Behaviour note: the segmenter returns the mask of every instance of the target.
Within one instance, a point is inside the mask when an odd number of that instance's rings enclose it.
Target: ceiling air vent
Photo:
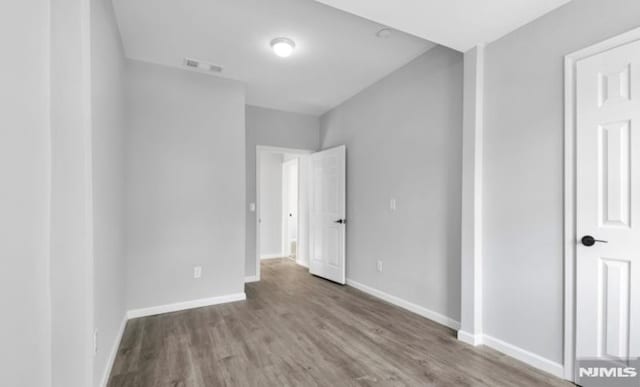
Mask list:
[[[211,64],[210,66],[209,64],[209,71],[216,72],[222,72],[223,68],[220,66]]]
[[[223,67],[191,58],[184,58],[184,65],[189,68],[196,69],[202,71],[219,73],[223,71]]]
[[[199,68],[199,62],[193,59],[187,58],[185,58],[185,65],[189,67],[195,68]]]

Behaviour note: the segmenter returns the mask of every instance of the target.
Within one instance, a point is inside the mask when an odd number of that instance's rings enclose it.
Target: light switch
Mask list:
[[[391,198],[390,201],[390,210],[392,211],[396,211],[397,207],[397,200],[395,198]]]
[[[193,271],[193,275],[194,279],[200,279],[202,276],[202,267],[200,266],[194,266]]]
[[[255,212],[256,210],[256,205],[255,203],[251,203],[250,202],[249,207],[250,212]]]

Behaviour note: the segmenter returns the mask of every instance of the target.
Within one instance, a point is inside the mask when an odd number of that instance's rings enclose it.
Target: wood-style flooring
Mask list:
[[[109,387],[296,386],[567,386],[571,385],[490,349],[482,347],[475,348],[458,341],[453,330],[369,296],[353,288],[340,286],[312,276],[303,268],[286,259],[265,261],[262,265],[262,282],[246,285],[247,301],[233,303],[131,320],[127,325],[109,381]]]

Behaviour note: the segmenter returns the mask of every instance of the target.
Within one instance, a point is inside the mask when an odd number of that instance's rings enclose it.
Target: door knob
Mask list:
[[[585,246],[590,247],[594,245],[598,242],[601,243],[608,243],[608,241],[600,240],[595,239],[594,237],[590,235],[586,235],[581,239],[581,243]]]
[[[333,222],[335,223],[342,224],[346,224],[346,219],[339,219],[335,221]]]

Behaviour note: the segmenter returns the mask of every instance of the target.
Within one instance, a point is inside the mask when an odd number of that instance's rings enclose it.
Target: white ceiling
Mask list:
[[[435,45],[420,38],[396,31],[386,40],[375,36],[381,25],[311,0],[113,0],[127,58],[182,68],[186,56],[225,67],[220,76],[242,81],[247,84],[247,103],[252,105],[318,115],[332,108],[431,48]],[[270,40],[280,36],[291,37],[296,43],[297,47],[293,55],[286,59],[275,56],[269,46]]]
[[[528,23],[571,0],[392,0],[316,0],[337,8],[393,27],[460,51],[465,51],[480,43],[489,43]]]

